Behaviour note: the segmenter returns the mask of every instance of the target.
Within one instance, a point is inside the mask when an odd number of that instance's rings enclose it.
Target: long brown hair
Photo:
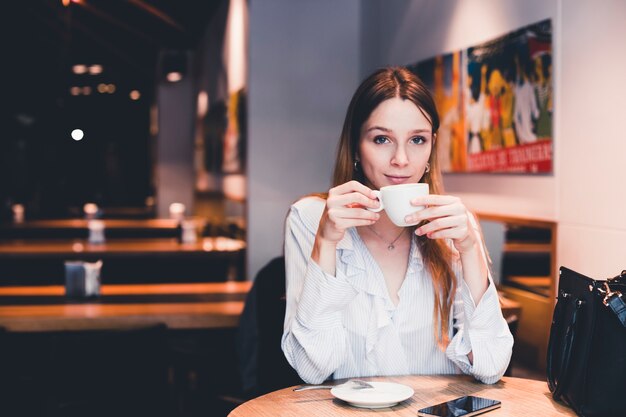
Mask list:
[[[362,82],[355,92],[348,108],[340,139],[333,177],[333,187],[354,180],[364,183],[365,179],[362,170],[354,170],[354,163],[360,139],[360,130],[375,108],[384,101],[396,97],[413,102],[431,123],[434,139],[441,122],[431,94],[421,80],[408,69],[401,67],[390,67],[378,70]],[[442,349],[449,343],[449,325],[451,308],[456,290],[456,280],[451,268],[452,254],[447,244],[442,239],[433,240],[423,237],[416,237],[419,250],[432,277],[434,289],[434,330],[435,338]],[[443,194],[443,188],[437,158],[437,140],[434,140],[429,159],[430,171],[424,174],[420,182],[428,183],[432,194]]]

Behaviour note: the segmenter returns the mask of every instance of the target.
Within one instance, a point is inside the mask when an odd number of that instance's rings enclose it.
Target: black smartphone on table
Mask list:
[[[472,396],[464,396],[446,402],[431,406],[418,410],[418,416],[423,417],[429,417],[433,416],[438,417],[469,417],[484,413],[498,408],[501,406],[501,402],[496,400]]]

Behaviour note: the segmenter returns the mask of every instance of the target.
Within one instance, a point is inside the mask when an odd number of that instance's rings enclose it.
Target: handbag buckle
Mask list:
[[[603,304],[606,306],[609,306],[609,301],[613,296],[622,297],[622,293],[619,291],[612,291],[609,286],[605,281],[604,285],[605,291],[605,296],[603,300]]]

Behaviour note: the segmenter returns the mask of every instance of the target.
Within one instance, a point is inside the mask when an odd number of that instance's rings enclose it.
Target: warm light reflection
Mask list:
[[[81,243],[77,243],[79,242],[72,244],[72,248],[73,252],[83,252],[84,248],[84,245]]]
[[[76,74],[85,74],[87,71],[87,69],[86,65],[81,64],[77,64],[72,67],[73,72]]]
[[[177,82],[181,80],[182,80],[182,73],[175,71],[174,71],[167,74],[166,79],[170,82]]]
[[[180,220],[184,219],[186,208],[186,206],[182,203],[177,202],[170,204],[169,209],[170,218],[178,220]]]
[[[95,65],[91,65],[88,70],[90,74],[95,75],[102,73],[103,69],[104,68],[100,65],[96,64]]]
[[[70,4],[70,0],[62,0],[62,4],[64,7],[68,7]]]
[[[245,87],[247,74],[246,73],[247,62],[246,64],[247,42],[248,11],[247,9],[246,0],[231,0],[229,3],[229,9],[227,21],[225,47],[226,66],[228,73],[228,90],[230,93],[238,91]]]
[[[223,189],[225,196],[229,199],[237,201],[244,201],[246,194],[246,176],[239,174],[228,174],[223,179]]]
[[[238,240],[220,236],[218,237],[214,237],[204,238],[202,242],[202,249],[207,252],[216,251],[237,251],[245,248],[245,242]]]
[[[150,109],[150,132],[153,137],[156,137],[159,131],[158,124],[158,108],[156,105],[152,105]]]
[[[99,85],[98,83],[97,89],[99,93],[106,93],[108,88],[106,84],[102,83],[100,83]]]
[[[82,140],[84,136],[84,132],[80,129],[74,129],[71,133],[71,137],[76,141],[78,141]]]
[[[132,101],[133,100],[138,100],[141,96],[140,92],[137,90],[132,90],[129,95]]]
[[[108,84],[107,87],[107,91],[111,94],[113,94],[116,90],[116,86],[113,84]]]
[[[74,96],[76,96],[80,95],[81,91],[81,88],[77,86],[74,86],[70,88],[70,94]]]
[[[197,102],[197,114],[199,118],[202,118],[206,116],[208,109],[208,95],[206,91],[200,91],[198,95]]]
[[[88,86],[84,86],[86,87],[83,87],[82,92],[84,95],[90,95],[92,91],[92,88]]]
[[[83,211],[87,219],[94,219],[98,212],[99,208],[97,204],[93,203],[85,203],[83,207]]]

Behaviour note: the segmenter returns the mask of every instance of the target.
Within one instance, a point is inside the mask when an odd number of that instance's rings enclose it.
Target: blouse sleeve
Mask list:
[[[501,310],[498,294],[490,273],[488,277],[488,287],[477,306],[472,298],[470,290],[462,275],[461,265],[460,261],[456,261],[454,267],[458,282],[457,291],[453,305],[453,313],[455,333],[446,351],[448,358],[454,362],[464,373],[472,375],[481,382],[491,384],[500,380],[507,368],[512,354],[513,338]],[[473,363],[470,363],[467,355],[471,351],[473,355]],[[486,261],[486,252],[481,243],[481,252]],[[472,224],[480,234],[478,227],[472,216]]]
[[[316,231],[312,229],[296,207],[292,207],[286,222],[285,239],[286,281],[286,310],[282,343],[282,348],[287,360],[306,383],[320,383],[330,377],[333,373],[345,360],[348,350],[346,333],[342,323],[342,311],[356,295],[356,291],[347,281],[345,277],[339,270],[334,277],[326,273],[310,258]]]

